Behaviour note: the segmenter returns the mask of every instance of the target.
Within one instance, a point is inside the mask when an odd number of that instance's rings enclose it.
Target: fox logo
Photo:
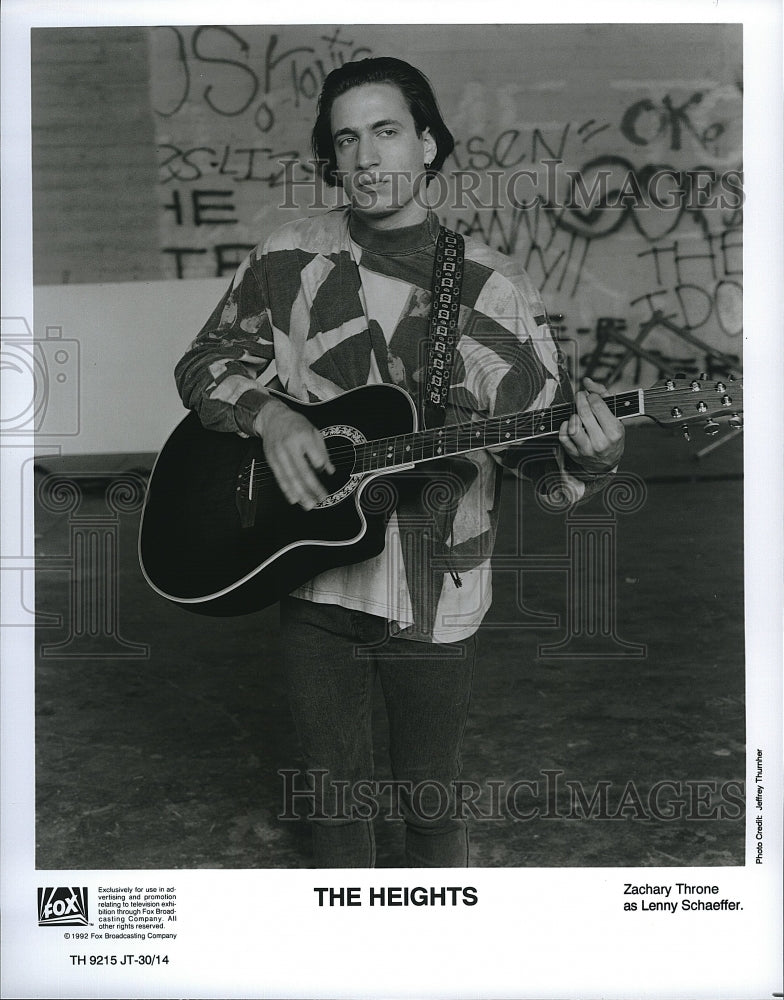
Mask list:
[[[38,887],[38,926],[83,926],[88,924],[88,892],[86,887]]]

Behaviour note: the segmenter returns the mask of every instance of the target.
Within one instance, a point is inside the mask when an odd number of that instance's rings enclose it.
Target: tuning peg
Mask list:
[[[703,371],[699,375],[699,379],[702,381],[707,380],[707,373]]]
[[[731,428],[735,429],[739,429],[743,427],[743,420],[741,415],[737,414],[732,414],[729,419],[728,423]]]
[[[728,381],[734,381],[735,379],[734,375],[732,373],[728,373],[727,378]]]
[[[690,429],[688,425],[684,424],[681,428],[683,438],[687,441],[691,441]]]
[[[718,433],[719,429],[719,424],[715,421],[711,419],[706,421],[704,427],[704,431],[706,435],[710,436],[714,436]]]

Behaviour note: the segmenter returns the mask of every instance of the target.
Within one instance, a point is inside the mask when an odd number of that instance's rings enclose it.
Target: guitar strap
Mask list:
[[[437,428],[444,424],[457,335],[460,299],[464,264],[464,241],[462,236],[440,225],[437,241],[433,272],[426,387],[422,402],[422,426],[426,428]]]

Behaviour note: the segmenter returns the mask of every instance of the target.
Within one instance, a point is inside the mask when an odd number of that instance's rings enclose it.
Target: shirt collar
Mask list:
[[[349,232],[353,241],[362,248],[376,254],[385,255],[405,254],[417,252],[435,246],[439,229],[438,217],[430,210],[426,219],[416,225],[384,230],[372,228],[353,212],[349,212]]]

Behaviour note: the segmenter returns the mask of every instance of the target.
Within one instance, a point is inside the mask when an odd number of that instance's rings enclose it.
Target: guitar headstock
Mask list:
[[[643,412],[662,425],[673,425],[682,428],[688,438],[689,423],[696,421],[704,421],[704,430],[709,435],[717,434],[719,427],[716,418],[728,417],[730,428],[742,427],[743,393],[743,380],[731,377],[709,379],[702,375],[698,378],[681,377],[664,379],[643,392]]]

